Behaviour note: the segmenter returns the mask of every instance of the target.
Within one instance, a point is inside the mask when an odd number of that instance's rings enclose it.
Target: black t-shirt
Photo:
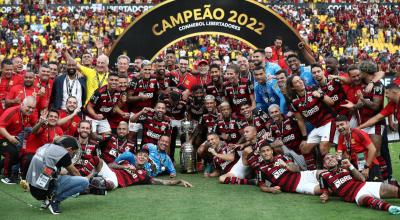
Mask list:
[[[46,198],[49,194],[51,190],[51,188],[53,188],[55,183],[54,182],[50,183],[49,190],[43,190],[30,185],[30,189],[31,195],[35,198],[39,200],[45,200]],[[71,165],[72,163],[71,157],[69,153],[67,153],[56,163],[57,170],[59,170],[63,167],[65,168]]]

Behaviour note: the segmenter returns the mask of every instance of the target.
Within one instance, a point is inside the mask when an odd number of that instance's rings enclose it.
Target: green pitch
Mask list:
[[[224,185],[218,184],[217,179],[204,179],[201,174],[189,175],[183,175],[179,174],[178,177],[190,181],[195,187],[190,189],[172,186],[134,186],[122,189],[118,189],[105,196],[86,195],[64,201],[61,206],[63,212],[58,216],[52,216],[48,210],[39,210],[40,203],[32,198],[29,193],[23,192],[19,185],[10,186],[0,183],[0,219],[83,219],[110,219],[114,220],[121,219],[204,219],[314,219],[390,219],[398,218],[385,212],[361,208],[352,203],[346,203],[335,198],[325,204],[321,204],[318,197],[284,193],[274,195],[261,192],[258,187],[252,186]],[[400,144],[389,144],[392,157],[395,177],[400,180],[399,160]],[[18,200],[9,196],[8,193],[34,206],[30,207]],[[400,200],[387,200],[395,204],[400,204]]]

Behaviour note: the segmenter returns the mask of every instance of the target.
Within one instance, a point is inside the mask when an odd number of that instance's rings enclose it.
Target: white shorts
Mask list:
[[[331,132],[335,132],[334,137],[333,143],[338,143],[339,133],[337,132],[335,127],[332,127],[332,122],[330,122],[326,124],[317,128],[314,128],[308,136],[307,143],[312,144],[318,144],[321,142],[331,142]]]
[[[96,132],[100,134],[104,133],[111,132],[111,128],[109,123],[107,119],[99,120],[92,119],[91,117],[87,116],[86,115],[86,120],[87,120],[91,122],[92,132],[96,133]]]
[[[361,129],[364,131],[368,134],[371,135],[369,134],[378,135],[382,135],[383,133],[384,126],[382,125],[373,125],[373,126]]]
[[[248,175],[249,171],[250,171],[249,166],[245,166],[243,163],[242,158],[241,156],[240,158],[237,162],[231,169],[229,172],[229,173],[238,178],[243,179]]]
[[[352,115],[351,120],[350,118],[349,126],[352,128],[356,128],[358,125],[357,119],[356,119],[355,115]]]
[[[315,187],[320,185],[319,184],[319,183],[316,176],[317,170],[313,170],[311,171],[302,171],[300,172],[301,176],[300,180],[297,186],[296,191],[297,193],[314,195]]]
[[[364,186],[360,189],[355,198],[357,204],[358,206],[360,201],[359,201],[361,197],[366,196],[371,196],[375,198],[380,199],[380,189],[382,182],[366,182]]]
[[[114,186],[114,189],[118,187],[118,180],[116,174],[109,168],[107,164],[103,161],[103,165],[102,168],[98,174],[108,181],[109,181],[113,182]]]
[[[129,131],[136,132],[137,132],[142,129],[143,129],[143,127],[141,123],[137,123],[129,122],[129,126],[128,124],[129,128],[128,126]]]

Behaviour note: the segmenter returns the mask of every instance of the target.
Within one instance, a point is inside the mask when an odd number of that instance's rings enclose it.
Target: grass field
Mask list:
[[[29,193],[23,192],[21,188],[17,185],[12,186],[0,184],[0,219],[6,220],[11,219],[67,219],[135,219],[269,219],[391,219],[398,218],[385,212],[361,208],[352,203],[346,203],[335,198],[325,204],[321,204],[318,196],[311,196],[283,193],[275,195],[263,193],[257,187],[251,186],[225,185],[219,184],[216,179],[204,179],[201,174],[189,175],[180,174],[177,178],[183,178],[191,182],[195,187],[190,189],[171,186],[134,186],[122,189],[118,189],[105,196],[88,195],[69,199],[63,202],[61,207],[63,212],[60,216],[52,216],[48,210],[39,210],[40,202],[34,200]],[[395,177],[400,180],[399,158],[400,144],[389,144],[392,157]],[[8,195],[10,194],[35,206],[31,207]],[[400,200],[387,200],[391,202],[400,204]]]

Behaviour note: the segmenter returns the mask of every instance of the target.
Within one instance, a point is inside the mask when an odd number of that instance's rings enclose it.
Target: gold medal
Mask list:
[[[6,142],[4,142],[2,143],[3,147],[5,147],[9,144]]]
[[[36,97],[37,93],[35,91],[34,93],[33,91],[32,96]]]

